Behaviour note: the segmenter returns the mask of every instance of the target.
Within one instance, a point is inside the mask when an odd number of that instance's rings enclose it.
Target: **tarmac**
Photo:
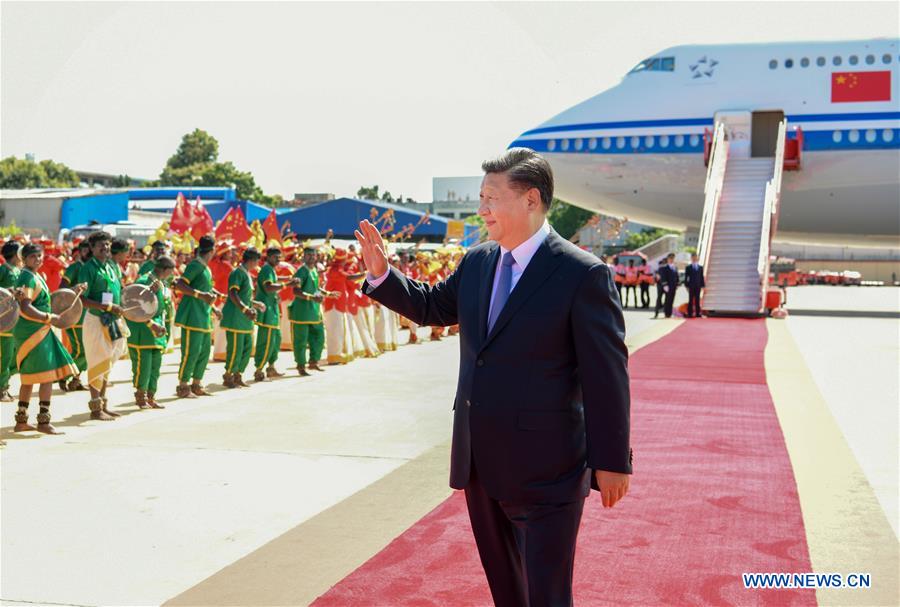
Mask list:
[[[291,353],[282,351],[278,365],[288,376],[235,390],[221,389],[222,364],[211,364],[205,379],[216,395],[193,400],[174,400],[178,353],[166,354],[159,392],[166,410],[138,410],[133,402],[128,361],[115,365],[110,402],[123,416],[112,423],[89,420],[86,393],[54,394],[52,414],[64,437],[10,432],[16,403],[2,404],[0,437],[8,444],[0,451],[0,602],[5,605],[197,605],[308,604],[450,495],[447,480],[451,411],[458,364],[458,341],[454,336],[432,344],[423,328],[418,332],[424,343],[301,378],[295,375]],[[897,415],[900,338],[900,288],[800,287],[789,290],[788,308],[800,312],[783,321],[767,320],[773,352],[765,360],[773,395],[795,469],[812,555],[835,553],[840,534],[814,511],[824,496],[816,465],[802,462],[805,440],[827,436],[840,460],[872,494],[863,507],[868,527],[896,545],[898,509]],[[652,319],[647,310],[625,311],[631,351],[672,331],[682,319]],[[702,356],[703,352],[673,352],[673,356]],[[887,563],[896,563],[896,553],[882,555]],[[804,310],[825,311],[827,315],[804,314]],[[792,407],[801,401],[815,409]]]

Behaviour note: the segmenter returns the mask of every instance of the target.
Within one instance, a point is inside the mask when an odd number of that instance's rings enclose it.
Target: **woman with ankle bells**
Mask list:
[[[50,292],[44,279],[37,273],[43,262],[43,249],[40,245],[28,243],[19,251],[25,264],[16,283],[20,314],[13,331],[17,352],[16,356],[21,382],[16,420],[15,431],[36,430],[28,422],[28,408],[34,385],[39,385],[39,408],[37,430],[46,434],[62,434],[51,425],[49,410],[53,383],[78,374],[78,370],[72,358],[55,334],[51,330],[51,323],[58,317],[51,313]],[[79,284],[75,290],[79,295],[84,287]]]

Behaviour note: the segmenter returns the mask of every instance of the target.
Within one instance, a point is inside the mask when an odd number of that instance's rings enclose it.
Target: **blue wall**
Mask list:
[[[393,209],[396,221],[394,230],[399,231],[404,226],[410,223],[416,225],[424,213],[408,210],[404,207],[380,202],[359,200],[348,198],[340,198],[335,200],[316,203],[288,212],[278,213],[277,220],[280,228],[286,221],[290,221],[291,231],[303,236],[322,236],[331,228],[337,238],[353,238],[360,221],[369,218],[372,207],[377,208],[379,217],[389,208]],[[416,230],[414,236],[426,236],[443,238],[446,233],[448,219],[432,215],[429,219],[429,224],[422,224]],[[466,237],[478,229],[474,226],[466,225]]]
[[[128,211],[129,193],[108,194],[67,199],[62,202],[60,221],[61,227],[68,229],[94,221],[105,224],[128,220]]]

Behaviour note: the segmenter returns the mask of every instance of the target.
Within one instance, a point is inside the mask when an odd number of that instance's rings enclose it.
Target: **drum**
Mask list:
[[[19,306],[12,292],[4,288],[0,288],[0,333],[10,333],[18,320],[19,314]]]
[[[51,294],[51,310],[53,314],[58,315],[58,319],[51,324],[56,327],[62,329],[67,329],[76,325],[81,318],[83,307],[80,296],[70,289],[59,289]]]
[[[123,309],[123,316],[128,320],[134,322],[146,322],[150,320],[157,314],[158,308],[158,302],[157,295],[153,292],[149,286],[141,284],[131,284],[126,286],[122,289],[121,300],[121,306]]]

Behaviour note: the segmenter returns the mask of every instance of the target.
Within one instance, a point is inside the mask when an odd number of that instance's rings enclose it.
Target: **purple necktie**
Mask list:
[[[501,265],[499,279],[492,307],[491,308],[488,323],[488,333],[489,335],[507,300],[511,289],[511,266],[516,262],[510,251],[503,254]]]

